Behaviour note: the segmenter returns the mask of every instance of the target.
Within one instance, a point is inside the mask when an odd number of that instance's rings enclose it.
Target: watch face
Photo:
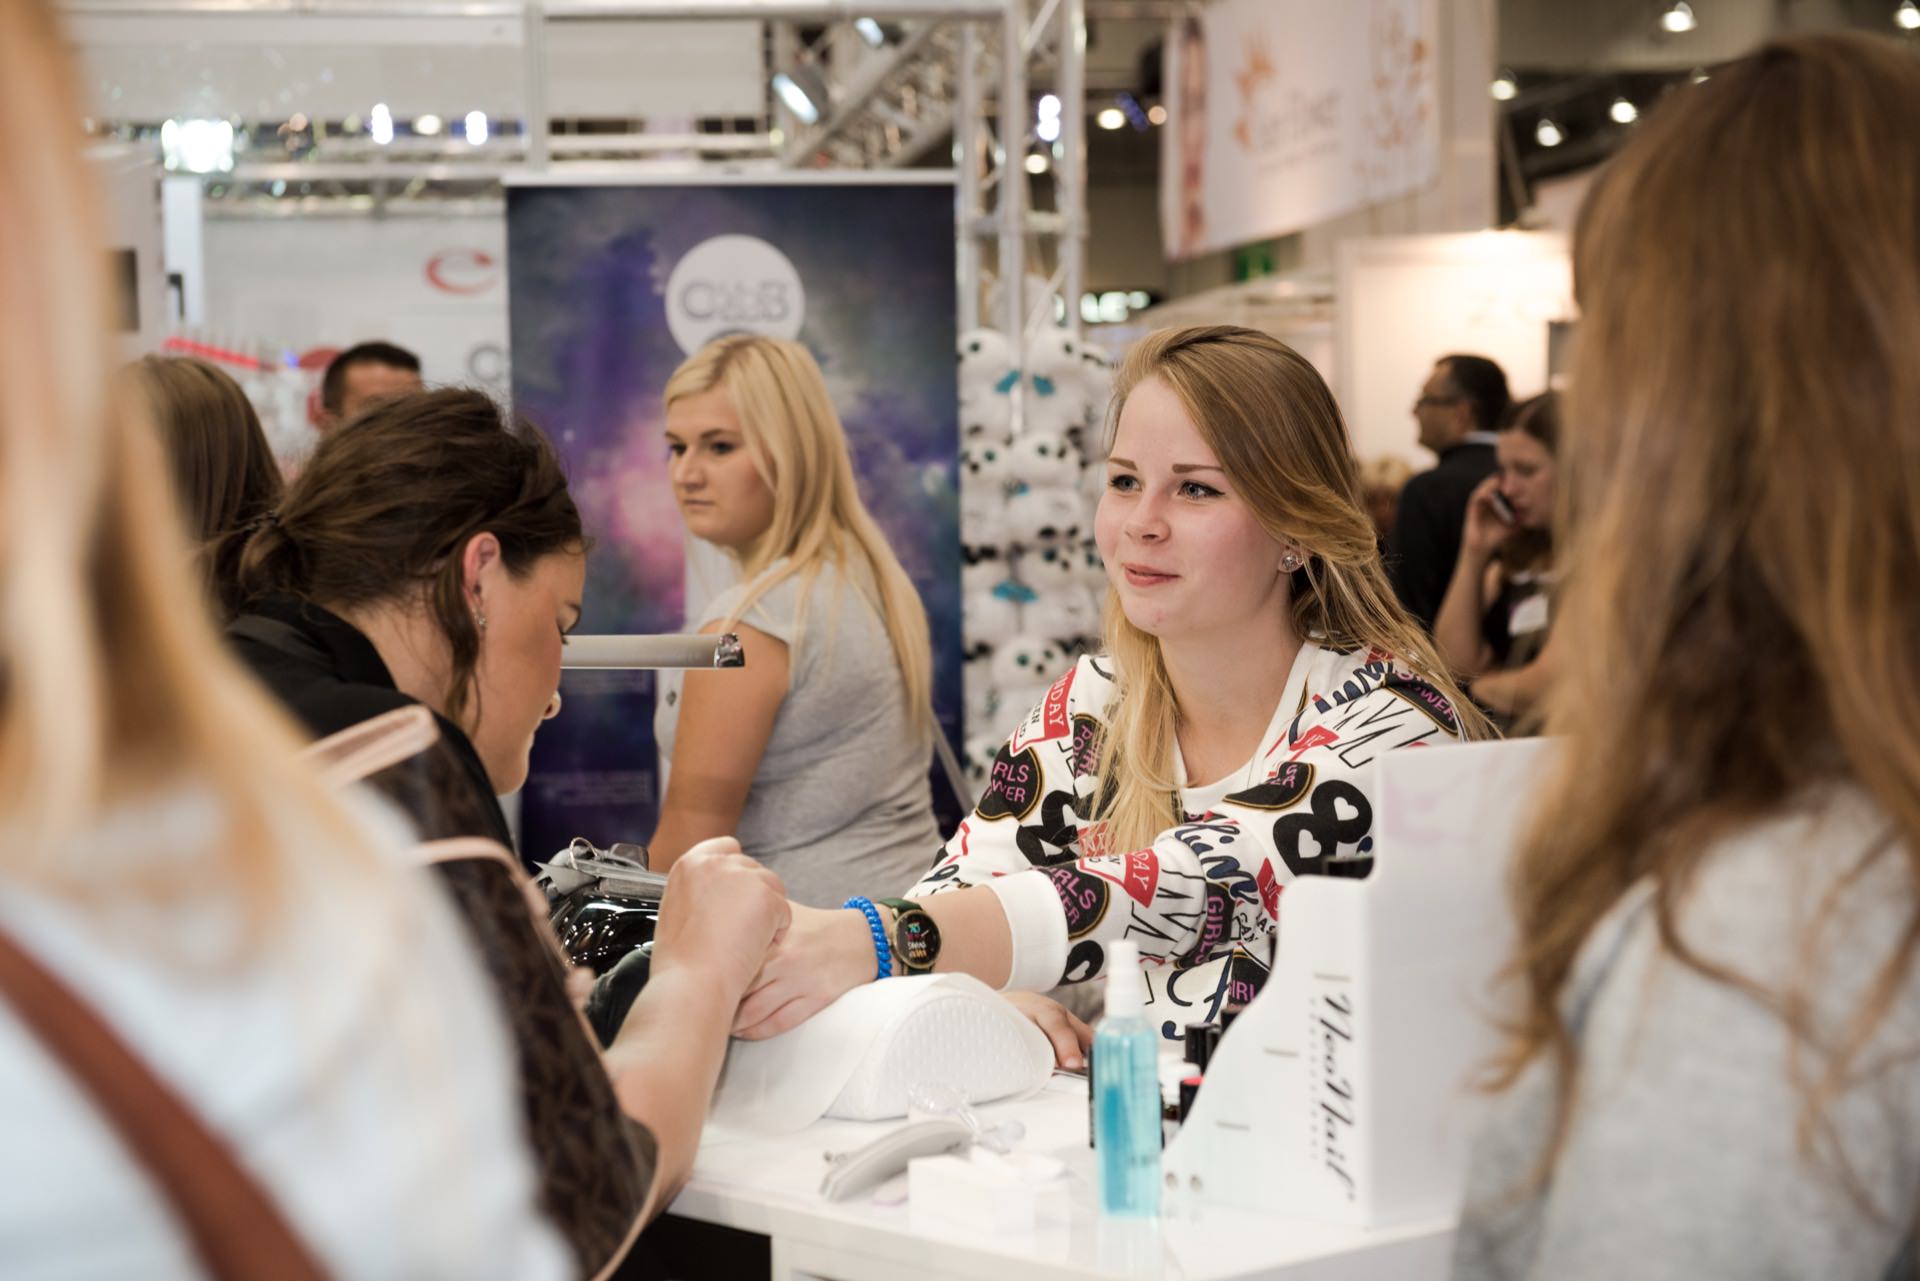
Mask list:
[[[940,943],[939,931],[932,917],[921,909],[902,913],[898,921],[896,936],[896,945],[902,956],[903,965],[909,969],[922,970],[931,968],[938,955]]]

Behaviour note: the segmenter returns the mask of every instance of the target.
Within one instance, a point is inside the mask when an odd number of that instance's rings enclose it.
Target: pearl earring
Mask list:
[[[1300,557],[1296,553],[1288,552],[1282,557],[1281,568],[1287,572],[1292,572],[1298,569],[1301,563]]]

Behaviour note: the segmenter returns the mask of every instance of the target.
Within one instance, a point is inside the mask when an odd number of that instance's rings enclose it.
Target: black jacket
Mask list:
[[[1497,468],[1494,445],[1472,438],[1443,452],[1436,467],[1409,480],[1400,494],[1394,531],[1388,547],[1387,568],[1402,605],[1430,632],[1448,586],[1457,560],[1468,501],[1475,487]]]
[[[271,596],[257,600],[227,627],[227,638],[235,653],[280,701],[318,739],[419,701],[399,691],[373,643],[350,624],[325,609],[291,596]],[[459,809],[473,816],[474,835],[484,835],[513,851],[512,835],[478,754],[461,728],[435,712],[435,720],[462,787],[471,792]],[[418,813],[412,817],[425,829],[437,826]]]

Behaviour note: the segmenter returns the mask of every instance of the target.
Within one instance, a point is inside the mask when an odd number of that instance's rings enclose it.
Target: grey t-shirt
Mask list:
[[[882,896],[904,893],[925,871],[940,848],[929,786],[932,744],[915,733],[904,699],[902,676],[885,628],[868,594],[872,577],[863,570],[845,576],[829,565],[816,576],[801,614],[799,575],[786,579],[758,599],[740,621],[789,644],[791,679],[735,833],[744,850],[780,875],[792,900],[815,907],[838,907],[850,895]],[[676,734],[683,674],[669,671],[662,676],[655,721],[665,783]],[[738,585],[714,598],[688,625],[695,629],[727,618],[746,590]]]
[[[1795,1145],[1802,1096],[1790,1077],[1789,1034],[1780,1018],[1749,995],[1679,962],[1661,945],[1649,884],[1641,884],[1596,928],[1578,958],[1562,1005],[1578,1049],[1581,1075],[1571,1128],[1543,1187],[1526,1185],[1551,1128],[1551,1077],[1538,1059],[1497,1102],[1475,1145],[1453,1267],[1455,1281],[1690,1281],[1712,1278],[1878,1281],[1915,1275],[1911,1241],[1920,1183],[1920,975],[1911,971],[1854,1069],[1871,1070],[1826,1106],[1835,1139],[1881,1217],[1861,1209],[1827,1167],[1809,1164]],[[1817,1028],[1829,1035],[1851,1017],[1915,911],[1916,890],[1897,847],[1852,882],[1846,873],[1889,830],[1885,818],[1858,793],[1833,789],[1815,804],[1742,833],[1712,852],[1675,916],[1679,934],[1699,955],[1776,991],[1807,991]],[[1801,946],[1829,894],[1838,906],[1811,954]],[[1799,1061],[1816,1080],[1823,1064],[1803,1049]]]

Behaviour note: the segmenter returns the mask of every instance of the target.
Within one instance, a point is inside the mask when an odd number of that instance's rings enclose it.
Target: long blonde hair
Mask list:
[[[805,346],[795,342],[742,333],[717,339],[680,364],[665,386],[664,404],[723,387],[740,419],[749,456],[775,499],[771,526],[740,570],[750,587],[727,620],[736,623],[766,592],[792,576],[799,578],[802,608],[823,566],[844,570],[863,565],[870,573],[871,591],[861,574],[843,575],[865,595],[884,626],[900,670],[907,711],[917,733],[932,733],[930,636],[924,606],[911,581],[860,498],[844,428],[830,400],[821,370]]]
[[[305,830],[347,873],[374,860],[354,858],[365,843],[300,761],[294,729],[225,655],[206,609],[155,432],[130,402],[109,398],[113,359],[107,321],[108,287],[98,195],[79,155],[76,125],[83,113],[51,6],[40,0],[0,3],[0,561],[0,820],[8,829],[0,860],[11,883],[77,898],[106,897],[105,884],[155,901],[202,897],[232,885],[256,941],[282,907],[284,833]],[[226,824],[195,863],[165,862],[103,876],[97,866],[61,861],[73,842],[111,810],[183,783],[212,794]]]
[[[1271,536],[1302,546],[1309,558],[1291,580],[1291,623],[1296,636],[1328,645],[1378,650],[1441,692],[1452,703],[1466,737],[1492,736],[1491,726],[1453,684],[1424,632],[1401,608],[1387,580],[1342,416],[1323,380],[1309,362],[1279,340],[1257,331],[1228,325],[1159,331],[1136,343],[1119,369],[1108,427],[1108,446],[1127,398],[1142,381],[1156,377],[1177,395],[1237,491]],[[1141,849],[1169,825],[1175,780],[1174,751],[1178,709],[1157,638],[1131,625],[1110,587],[1104,614],[1104,643],[1116,667],[1117,690],[1098,765],[1104,848]]]
[[[1560,1087],[1550,1164],[1575,1103],[1577,1057],[1559,1007],[1581,945],[1634,883],[1650,877],[1661,941],[1683,963],[1746,990],[1780,1013],[1801,1052],[1809,1045],[1809,991],[1769,992],[1694,955],[1677,933],[1676,916],[1691,879],[1719,838],[1784,811],[1825,780],[1857,783],[1888,817],[1892,839],[1860,860],[1901,859],[1920,881],[1920,430],[1920,137],[1894,122],[1920,120],[1920,59],[1874,37],[1826,35],[1779,40],[1679,91],[1646,119],[1596,183],[1579,218],[1574,251],[1580,319],[1562,443],[1566,586],[1554,630],[1568,637],[1544,721],[1565,747],[1512,874],[1520,937],[1514,968],[1527,998],[1498,1083],[1544,1057]],[[1825,1109],[1911,970],[1920,936],[1919,903],[1816,1076],[1802,1074],[1801,1148],[1812,1151]],[[1800,941],[1807,962],[1818,926]]]

